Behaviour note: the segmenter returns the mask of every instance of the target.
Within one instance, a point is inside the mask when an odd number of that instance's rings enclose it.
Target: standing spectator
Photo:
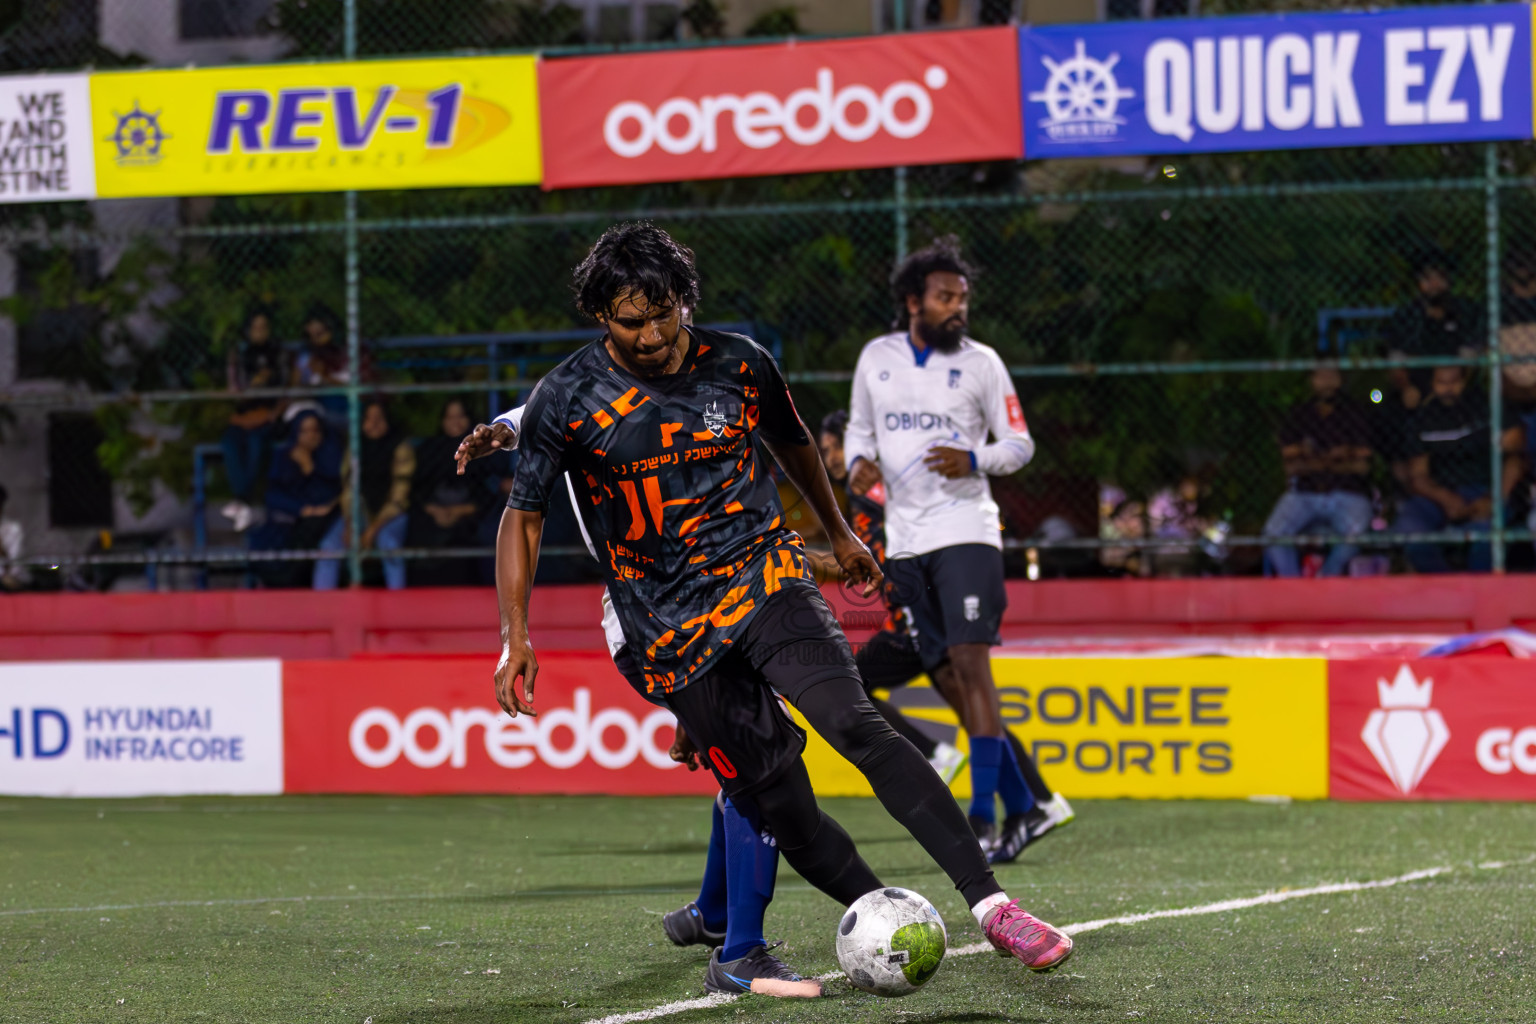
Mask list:
[[[341,444],[329,434],[322,418],[312,410],[303,410],[290,423],[292,442],[277,451],[269,473],[267,493],[268,521],[251,533],[253,550],[317,549],[336,517],[340,494]],[[261,573],[270,586],[301,586],[308,582],[302,563],[267,563],[272,567]]]
[[[1511,253],[1506,262],[1506,269],[1502,278],[1503,292],[1501,299],[1501,325],[1505,327],[1520,324],[1536,324],[1536,253],[1521,248]]]
[[[1472,355],[1486,346],[1482,306],[1467,301],[1452,293],[1450,261],[1442,254],[1432,251],[1420,255],[1413,263],[1415,290],[1413,298],[1396,311],[1386,330],[1388,354],[1392,358]],[[1410,452],[1401,446],[1412,431],[1412,422],[1429,390],[1432,368],[1395,368],[1388,372],[1389,390],[1379,410],[1382,420],[1377,449],[1389,462],[1398,485],[1413,494],[1409,464]]]
[[[1440,254],[1422,255],[1414,264],[1415,292],[1414,298],[1397,310],[1387,328],[1388,349],[1394,356],[1450,356],[1473,353],[1485,347],[1483,308],[1452,293],[1449,261]],[[1403,387],[1412,387],[1418,392],[1411,405],[1416,406],[1424,394],[1430,375],[1429,369],[1394,370],[1395,382],[1408,378]]]
[[[291,377],[291,386],[316,388],[345,386],[350,381],[346,351],[337,335],[337,322],[334,314],[322,303],[311,307],[303,325],[304,347],[294,361]],[[317,400],[334,426],[345,423],[348,411],[345,395],[326,395]]]
[[[445,548],[478,546],[480,522],[491,501],[489,477],[496,474],[488,459],[470,463],[462,476],[458,474],[454,455],[472,425],[465,402],[455,397],[444,404],[438,435],[422,440],[418,447],[415,473],[411,487],[410,544],[414,547]],[[441,560],[419,560],[413,567],[413,582],[431,585],[471,585],[478,581],[478,569],[469,559]]]
[[[1357,535],[1368,530],[1373,516],[1369,478],[1373,448],[1371,427],[1364,410],[1341,393],[1342,377],[1337,367],[1321,366],[1311,373],[1312,397],[1291,410],[1280,430],[1281,455],[1289,486],[1276,505],[1264,527],[1265,536],[1293,536],[1320,528],[1334,534]],[[1265,567],[1279,577],[1296,577],[1301,575],[1296,547],[1277,545],[1265,547]],[[1320,571],[1321,576],[1341,576],[1359,550],[1357,544],[1335,543]]]
[[[0,485],[0,590],[12,592],[26,589],[30,584],[30,574],[27,568],[19,562],[23,554],[24,534],[22,525],[14,519],[5,518],[4,512],[8,499],[8,491]]]
[[[251,506],[259,482],[266,472],[278,413],[278,401],[269,398],[238,400],[221,438],[226,473],[234,499],[223,507],[222,514],[231,519],[237,531],[243,531],[251,525],[253,514]],[[286,359],[280,344],[274,340],[271,312],[260,306],[248,315],[239,344],[229,351],[226,368],[227,388],[238,393],[253,388],[276,388],[284,386],[289,378]]]
[[[1469,367],[1447,366],[1434,368],[1431,394],[1417,413],[1407,443],[1413,496],[1401,505],[1394,532],[1432,532],[1451,527],[1486,533],[1490,523],[1493,497],[1491,493],[1491,447],[1493,439],[1487,397],[1469,386]],[[1424,574],[1449,571],[1443,546],[1432,543],[1405,544],[1405,555],[1413,569]],[[1503,500],[1508,497],[1519,475],[1519,455],[1509,449],[1520,444],[1518,427],[1502,430],[1501,446],[1506,453]],[[1472,543],[1467,560],[1468,571],[1487,571],[1491,565],[1491,548],[1487,542]]]
[[[404,545],[411,483],[417,463],[413,443],[390,422],[384,400],[377,398],[366,403],[362,417],[360,451],[360,492],[367,524],[359,541],[361,549],[398,550]],[[340,513],[319,543],[321,550],[343,551],[352,526],[350,482],[351,467],[349,462],[342,468],[340,502]],[[340,560],[317,560],[313,580],[314,589],[335,589],[339,582]],[[388,590],[403,589],[407,579],[404,559],[382,559],[383,573]]]
[[[1499,345],[1504,362],[1502,368],[1506,451],[1519,457],[1521,477],[1511,493],[1510,524],[1524,522],[1528,529],[1536,524],[1536,482],[1532,478],[1532,470],[1536,465],[1536,260],[1528,254],[1516,254],[1506,276],[1506,291],[1502,305],[1502,324],[1499,334]]]

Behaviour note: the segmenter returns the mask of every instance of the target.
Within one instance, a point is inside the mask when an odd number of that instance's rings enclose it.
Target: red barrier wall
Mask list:
[[[494,594],[489,589],[424,589],[401,591],[227,591],[156,594],[37,594],[0,597],[0,660],[226,657],[339,658],[365,654],[484,653],[497,649],[497,615]],[[1004,639],[1034,637],[1286,634],[1459,633],[1513,625],[1536,629],[1536,580],[1529,576],[1405,576],[1350,580],[1281,580],[1247,579],[1011,582]],[[598,585],[540,587],[531,608],[531,630],[541,650],[601,650]],[[853,639],[865,637],[878,617],[878,607],[853,601],[827,588]]]

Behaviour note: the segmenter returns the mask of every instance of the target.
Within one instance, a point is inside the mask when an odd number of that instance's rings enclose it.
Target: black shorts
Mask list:
[[[987,544],[965,544],[942,548],[926,554],[889,560],[884,567],[896,603],[907,609],[924,671],[932,671],[945,660],[949,647],[962,644],[1000,645],[1000,626],[1007,603],[1001,551]]]
[[[909,633],[883,630],[872,637],[860,647],[855,656],[856,664],[866,691],[881,689],[889,690],[902,686],[925,673],[926,669],[920,657],[914,638]]]
[[[745,796],[773,781],[799,758],[805,746],[805,733],[795,724],[775,694],[781,694],[792,703],[812,687],[829,678],[859,678],[851,650],[820,593],[812,587],[786,587],[767,601],[756,613],[730,651],[691,683],[664,698],[729,797]]]

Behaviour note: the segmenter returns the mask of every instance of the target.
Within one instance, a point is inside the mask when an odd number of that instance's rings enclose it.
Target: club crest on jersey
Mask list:
[[[726,415],[717,400],[708,404],[703,411],[703,419],[706,426],[714,437],[721,437],[724,431],[726,423]]]
[[[948,372],[948,386],[952,389],[956,389],[959,387],[962,371],[959,369],[950,369]]]

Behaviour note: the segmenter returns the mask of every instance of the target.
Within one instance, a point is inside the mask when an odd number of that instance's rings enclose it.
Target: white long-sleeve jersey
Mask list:
[[[1014,473],[1032,458],[1035,447],[1006,367],[993,349],[966,337],[951,354],[929,348],[919,355],[904,332],[877,337],[865,345],[855,370],[844,454],[850,469],[860,457],[879,465],[886,490],[886,549],[889,557],[916,555],[959,544],[982,543],[1001,548],[1001,520],[986,477]],[[947,479],[923,465],[926,453],[935,446],[958,447],[972,452],[976,471],[960,479]]]
[[[602,614],[601,623],[611,655],[615,657],[627,644],[616,612],[605,586],[602,596]],[[502,423],[509,427],[513,434],[512,449],[517,446],[525,406],[519,406],[497,416],[492,423]],[[577,510],[576,520],[584,542],[589,552],[596,561],[597,553],[579,513],[579,502],[567,473],[566,482],[573,510]]]

